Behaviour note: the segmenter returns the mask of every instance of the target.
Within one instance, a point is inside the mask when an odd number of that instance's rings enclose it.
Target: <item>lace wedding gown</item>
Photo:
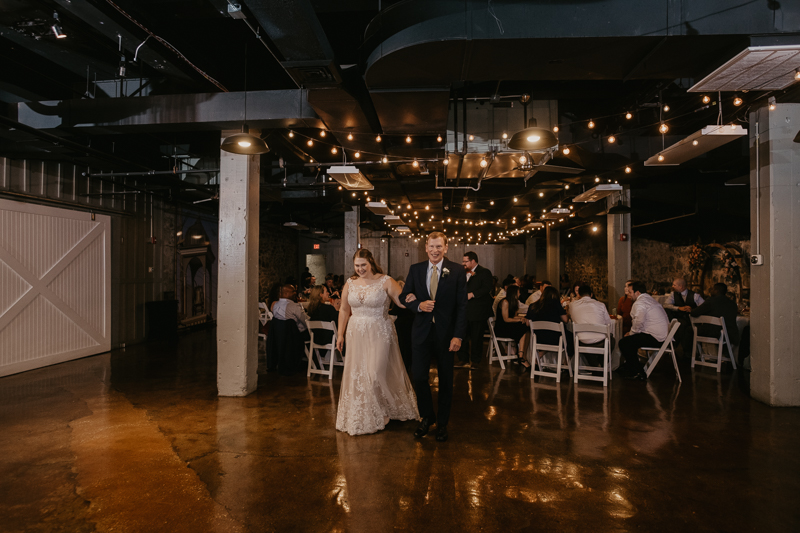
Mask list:
[[[383,276],[380,280],[368,285],[358,285],[348,280],[348,300],[352,313],[347,326],[345,363],[337,414],[336,429],[354,435],[374,433],[384,428],[387,419],[408,420],[419,418],[415,394],[404,367],[393,322],[388,314],[390,300],[385,288],[389,276]]]

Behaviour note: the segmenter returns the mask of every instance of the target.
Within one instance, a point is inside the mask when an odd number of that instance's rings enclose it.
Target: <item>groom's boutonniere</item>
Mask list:
[[[447,277],[450,273],[449,269],[445,267],[445,268],[442,269],[442,278]]]

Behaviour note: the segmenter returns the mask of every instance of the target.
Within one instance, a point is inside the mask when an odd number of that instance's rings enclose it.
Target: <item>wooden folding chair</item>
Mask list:
[[[722,362],[727,361],[731,362],[733,369],[737,368],[731,344],[727,334],[724,317],[700,316],[700,317],[690,317],[694,334],[692,353],[691,367],[693,368],[697,365],[714,367],[718,373],[721,372]],[[698,324],[710,324],[721,328],[719,338],[707,337],[698,335]],[[712,354],[705,354],[700,343],[717,344],[717,352],[716,357]],[[728,356],[723,356],[723,347],[727,347]],[[707,358],[716,358],[713,362],[705,360]],[[699,351],[700,360],[696,360]]]
[[[506,369],[504,361],[517,359],[517,355],[510,354],[511,348],[516,342],[510,338],[498,338],[495,333],[495,318],[491,317],[487,319],[489,329],[490,343],[487,357],[490,365],[495,361],[499,361],[500,365],[502,369]],[[506,343],[506,352],[504,355],[500,348],[500,343]]]
[[[572,324],[574,339],[574,363],[575,367],[574,378],[575,384],[580,380],[601,381],[604,387],[608,387],[608,382],[611,378],[611,351],[610,347],[611,329],[611,325],[585,324]],[[582,345],[579,339],[580,333],[599,333],[604,335],[603,347],[601,348]],[[602,366],[598,367],[592,366],[585,366],[580,364],[580,354],[599,354],[603,356],[602,362]],[[580,374],[580,370],[587,371],[603,371],[603,376],[595,376],[588,374]]]
[[[332,379],[333,371],[333,366],[343,366],[344,362],[340,352],[336,349],[337,337],[336,322],[308,321],[307,319],[306,323],[310,338],[306,352],[308,360],[307,376],[311,376],[312,373],[324,375],[328,376],[328,379]],[[332,332],[332,338],[329,344],[316,344],[314,336],[314,330],[324,329]],[[324,349],[324,354],[319,352]]]
[[[539,321],[537,322],[529,322],[531,334],[530,351],[531,356],[530,360],[531,364],[531,380],[537,375],[556,378],[556,382],[560,384],[562,365],[562,360],[568,370],[571,378],[573,374],[571,366],[571,362],[566,347],[566,336],[563,322],[556,323],[547,321]],[[537,340],[536,330],[544,330],[558,332],[561,334],[557,345],[550,345],[539,343]],[[552,352],[556,354],[556,362],[552,363],[544,362],[539,352]],[[545,370],[545,368],[555,368],[555,372]]]
[[[677,319],[673,319],[670,323],[670,328],[667,336],[661,346],[657,348],[644,347],[640,349],[644,351],[648,354],[648,360],[645,366],[645,371],[648,378],[664,353],[670,353],[672,358],[678,381],[682,382],[676,359],[673,340],[676,333],[680,325]]]

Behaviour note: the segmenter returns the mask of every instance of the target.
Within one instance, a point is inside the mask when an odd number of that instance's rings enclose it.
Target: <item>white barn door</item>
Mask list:
[[[111,226],[110,217],[87,213],[9,201],[0,199],[0,376],[16,373],[103,352],[110,350],[110,236]]]

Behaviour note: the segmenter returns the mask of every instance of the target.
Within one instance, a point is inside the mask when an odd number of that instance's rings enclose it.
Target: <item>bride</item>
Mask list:
[[[354,256],[355,275],[348,279],[343,290],[339,317],[337,347],[341,352],[346,339],[347,350],[337,415],[336,429],[354,435],[374,433],[384,428],[390,419],[401,420],[415,420],[419,418],[415,394],[404,367],[394,326],[388,312],[390,298],[399,306],[404,307],[398,299],[401,289],[397,282],[383,273],[369,250],[361,248]]]

